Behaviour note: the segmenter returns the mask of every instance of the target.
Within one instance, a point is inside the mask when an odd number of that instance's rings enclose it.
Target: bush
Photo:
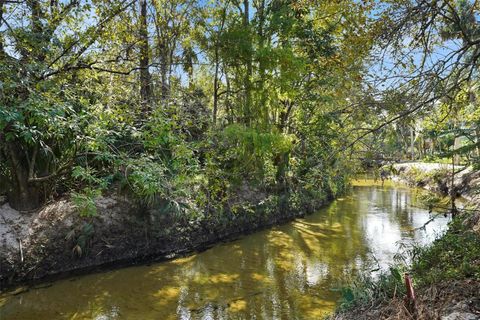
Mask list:
[[[414,253],[414,262],[412,266],[412,270],[415,275],[418,282],[423,285],[427,285],[444,281],[448,279],[457,279],[472,278],[480,281],[480,236],[471,230],[466,230],[462,223],[460,216],[451,223],[450,230],[441,238],[435,241],[430,247],[424,248],[417,248]]]

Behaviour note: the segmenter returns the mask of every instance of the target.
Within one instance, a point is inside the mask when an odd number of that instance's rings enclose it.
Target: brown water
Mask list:
[[[219,245],[205,252],[188,257],[148,266],[140,266],[59,281],[44,289],[32,289],[22,294],[0,296],[0,320],[35,319],[200,319],[319,319],[334,308],[339,298],[338,288],[360,271],[388,267],[398,249],[399,241],[427,243],[446,227],[447,220],[442,217],[427,225],[426,230],[415,230],[431,218],[428,212],[413,206],[414,190],[391,186],[376,186],[367,184],[355,186],[350,195],[335,201],[327,207],[315,214],[288,224],[251,235],[237,241]]]

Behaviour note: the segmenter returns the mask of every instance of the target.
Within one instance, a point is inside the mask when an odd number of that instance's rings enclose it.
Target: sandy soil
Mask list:
[[[28,234],[28,227],[32,220],[32,215],[26,214],[22,214],[12,208],[6,203],[0,206],[0,250],[13,250],[18,249],[19,245],[19,239],[24,239]]]

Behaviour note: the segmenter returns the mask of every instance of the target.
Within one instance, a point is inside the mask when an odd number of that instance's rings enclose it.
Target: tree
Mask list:
[[[71,168],[84,137],[81,129],[88,117],[89,100],[82,88],[81,70],[96,68],[97,63],[89,52],[105,31],[109,23],[119,14],[132,5],[133,1],[112,2],[107,10],[100,5],[95,23],[87,23],[87,14],[91,9],[91,4],[73,0],[66,3],[33,0],[22,3],[2,3],[3,11],[8,13],[9,19],[3,18],[4,27],[2,51],[0,52],[1,66],[0,70],[2,82],[0,98],[3,107],[0,111],[0,171],[9,182],[9,200],[12,207],[21,210],[29,210],[37,208],[51,194],[50,182],[55,179],[59,179]],[[79,28],[82,24],[87,27]],[[83,15],[83,19],[77,18]]]

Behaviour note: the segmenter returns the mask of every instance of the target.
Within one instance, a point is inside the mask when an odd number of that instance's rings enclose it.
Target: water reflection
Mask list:
[[[412,190],[387,186],[357,186],[349,196],[338,200],[316,214],[273,229],[255,234],[234,242],[218,246],[200,254],[150,266],[140,266],[58,282],[49,288],[35,290],[16,296],[0,296],[0,319],[221,319],[315,319],[332,310],[339,297],[338,291],[332,290],[361,270],[370,270],[376,266],[376,261],[384,268],[390,263],[398,248],[398,241],[415,241],[423,243],[433,240],[435,233],[444,229],[447,221],[443,217],[431,223],[423,230],[417,229],[430,219],[428,212],[412,206]]]

